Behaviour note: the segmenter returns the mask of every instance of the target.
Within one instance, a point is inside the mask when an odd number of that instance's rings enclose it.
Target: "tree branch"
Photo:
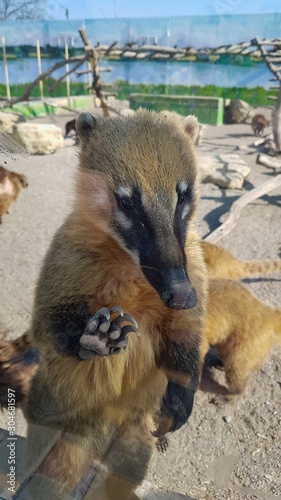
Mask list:
[[[206,237],[205,240],[212,243],[216,243],[220,239],[230,233],[235,226],[238,220],[242,208],[249,203],[262,196],[273,189],[281,185],[281,175],[277,175],[274,179],[271,179],[255,188],[243,195],[238,198],[232,205],[228,216],[224,223]]]
[[[44,72],[39,75],[33,82],[29,84],[24,93],[20,96],[0,104],[0,109],[6,107],[10,107],[19,102],[23,101],[28,100],[29,95],[33,89],[37,86],[40,81],[57,69],[68,63],[84,60],[86,56],[82,55],[84,56],[76,56],[59,62]]]

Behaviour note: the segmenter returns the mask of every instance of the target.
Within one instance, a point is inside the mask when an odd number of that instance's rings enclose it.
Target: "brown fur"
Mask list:
[[[260,114],[257,114],[253,116],[251,125],[255,136],[262,136],[264,131],[265,127],[267,127],[269,124],[267,120],[264,115]]]
[[[12,202],[16,200],[22,188],[26,188],[28,185],[26,177],[22,174],[10,171],[1,166],[0,167],[0,224],[2,221],[2,216],[7,213]]]
[[[26,414],[30,422],[29,443],[34,441],[34,423],[58,428],[63,434],[65,450],[53,448],[40,471],[65,483],[65,473],[75,461],[74,469],[69,474],[73,485],[78,481],[89,458],[101,458],[107,462],[114,454],[123,459],[110,464],[111,470],[101,488],[95,490],[97,499],[134,499],[133,489],[144,477],[155,441],[150,432],[153,428],[153,420],[169,382],[193,394],[196,387],[197,362],[196,357],[199,348],[206,298],[206,271],[198,238],[191,222],[197,196],[197,162],[192,142],[195,138],[196,121],[190,118],[184,125],[176,114],[164,113],[150,113],[141,111],[130,117],[98,120],[93,133],[84,123],[79,137],[82,141],[79,173],[77,179],[77,201],[73,212],[55,236],[43,265],[37,287],[31,332],[33,344],[39,347],[40,364],[32,383]],[[163,197],[172,200],[176,197],[176,183],[184,180],[193,188],[195,198],[189,218],[185,249],[189,278],[197,293],[198,303],[193,309],[182,310],[167,309],[155,289],[149,284],[143,273],[111,229],[117,206],[113,193],[117,186],[140,186],[151,214],[155,210],[155,228],[164,227],[156,236],[159,240],[159,260],[166,251],[168,261],[177,266],[178,247],[173,228],[174,207],[171,213],[166,202],[162,221],[158,216]],[[129,333],[127,352],[105,358],[94,356],[91,360],[82,361],[64,351],[71,343],[65,331],[60,335],[52,333],[53,317],[57,310],[61,319],[63,315],[62,308],[70,304],[77,304],[93,314],[102,307],[111,307],[118,304],[138,321],[139,336]],[[158,435],[170,430],[175,417],[162,414]],[[65,439],[65,433],[77,434],[69,445]],[[171,241],[170,246],[164,246],[166,233]],[[178,354],[180,348],[183,366],[179,365]],[[60,499],[66,492],[60,491]]]
[[[203,357],[207,352],[210,345],[215,346],[224,368],[227,384],[226,389],[216,387],[226,400],[230,400],[242,394],[250,377],[251,372],[258,369],[265,360],[274,345],[281,343],[281,311],[268,306],[257,299],[245,285],[238,281],[222,279],[211,279],[209,283],[208,310],[205,320],[204,337],[201,345]]]
[[[207,266],[209,278],[220,278],[231,279],[244,278],[263,273],[269,273],[279,271],[281,271],[281,259],[256,260],[244,261],[236,259],[229,251],[217,245],[202,240],[201,245],[204,255],[204,259]]]

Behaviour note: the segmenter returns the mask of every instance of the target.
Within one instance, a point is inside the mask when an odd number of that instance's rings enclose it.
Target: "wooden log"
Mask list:
[[[281,162],[275,160],[270,157],[263,154],[259,154],[257,157],[256,162],[257,163],[262,165],[268,168],[273,169],[275,173],[277,173],[281,172]]]
[[[40,45],[39,40],[36,40],[37,52],[38,68],[38,72],[40,76],[42,72],[41,64],[41,60]],[[44,81],[40,80],[39,84],[40,92],[40,96],[42,102],[44,98],[43,89],[43,82]]]
[[[267,138],[260,138],[258,139],[253,142],[253,146],[256,147],[264,143],[265,143],[266,139]]]
[[[73,72],[75,71],[76,74],[76,68],[80,67],[87,60],[86,56],[84,59],[79,62],[71,69],[65,73],[57,80],[55,85],[50,89],[50,92],[54,91],[58,87],[62,80]]]
[[[267,96],[268,101],[269,100],[273,100],[277,101],[277,97],[273,96]]]
[[[272,116],[271,118],[273,135],[276,148],[279,152],[281,149],[281,85],[280,83],[278,95],[274,109],[272,111]]]
[[[47,105],[57,109],[58,108],[66,109],[68,111],[78,114],[81,112],[77,110],[68,106],[67,106],[60,104],[55,104],[46,100],[43,102]]]
[[[70,104],[70,87],[69,70],[69,65],[67,62],[66,67],[66,88],[68,103],[69,106]],[[69,56],[68,47],[68,43],[66,41],[65,46],[65,58],[68,62]]]
[[[112,47],[115,47],[117,43],[117,41],[114,41],[108,48],[105,53],[105,56],[109,55],[111,50],[114,48]]]
[[[85,32],[83,28],[78,28],[78,31],[83,42],[85,46],[86,46],[90,45]]]
[[[92,73],[92,70],[90,69],[86,70],[75,71],[75,74],[77,74],[77,76],[80,76],[84,74]],[[99,68],[99,71],[102,72],[112,72],[112,68]]]
[[[281,56],[277,57],[268,56],[266,57],[267,61],[267,62],[272,63],[281,63]]]
[[[6,37],[2,36],[2,43],[3,59],[5,75],[6,90],[8,102],[9,101],[11,100],[10,87],[9,82],[8,69],[6,55],[5,38]]]
[[[212,243],[216,243],[220,239],[230,233],[235,226],[237,222],[240,215],[241,209],[246,205],[281,185],[281,175],[279,175],[274,178],[262,184],[243,195],[238,198],[232,205],[228,216],[224,223],[206,237],[205,240]]]

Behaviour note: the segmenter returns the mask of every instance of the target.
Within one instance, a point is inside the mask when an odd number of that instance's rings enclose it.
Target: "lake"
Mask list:
[[[120,80],[127,81],[132,84],[138,83],[149,84],[183,85],[188,86],[193,85],[204,86],[209,84],[221,87],[246,87],[250,88],[260,86],[269,89],[270,85],[269,79],[272,75],[265,65],[261,63],[250,66],[240,66],[198,62],[174,62],[142,61],[106,61],[100,60],[99,67],[112,67],[112,73],[101,73],[102,81],[108,83]],[[24,83],[34,80],[38,74],[37,58],[27,58],[20,60],[8,60],[8,67],[10,84]],[[43,72],[60,60],[58,59],[42,59],[41,62]],[[79,81],[88,82],[88,75],[84,75],[78,78],[77,75],[72,74],[70,77],[71,81]],[[51,76],[57,79],[65,73],[65,67],[55,71]],[[0,60],[0,82],[5,83],[3,62]],[[87,69],[87,64],[85,64],[78,69]]]

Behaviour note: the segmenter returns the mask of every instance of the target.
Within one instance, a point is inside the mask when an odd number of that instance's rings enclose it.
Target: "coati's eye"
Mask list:
[[[122,197],[120,200],[122,208],[124,208],[126,210],[133,210],[133,206],[129,198],[127,197]]]
[[[178,204],[177,202],[178,206],[179,206],[183,205],[186,201],[188,196],[188,192],[186,191],[187,192],[179,193],[178,196]]]

